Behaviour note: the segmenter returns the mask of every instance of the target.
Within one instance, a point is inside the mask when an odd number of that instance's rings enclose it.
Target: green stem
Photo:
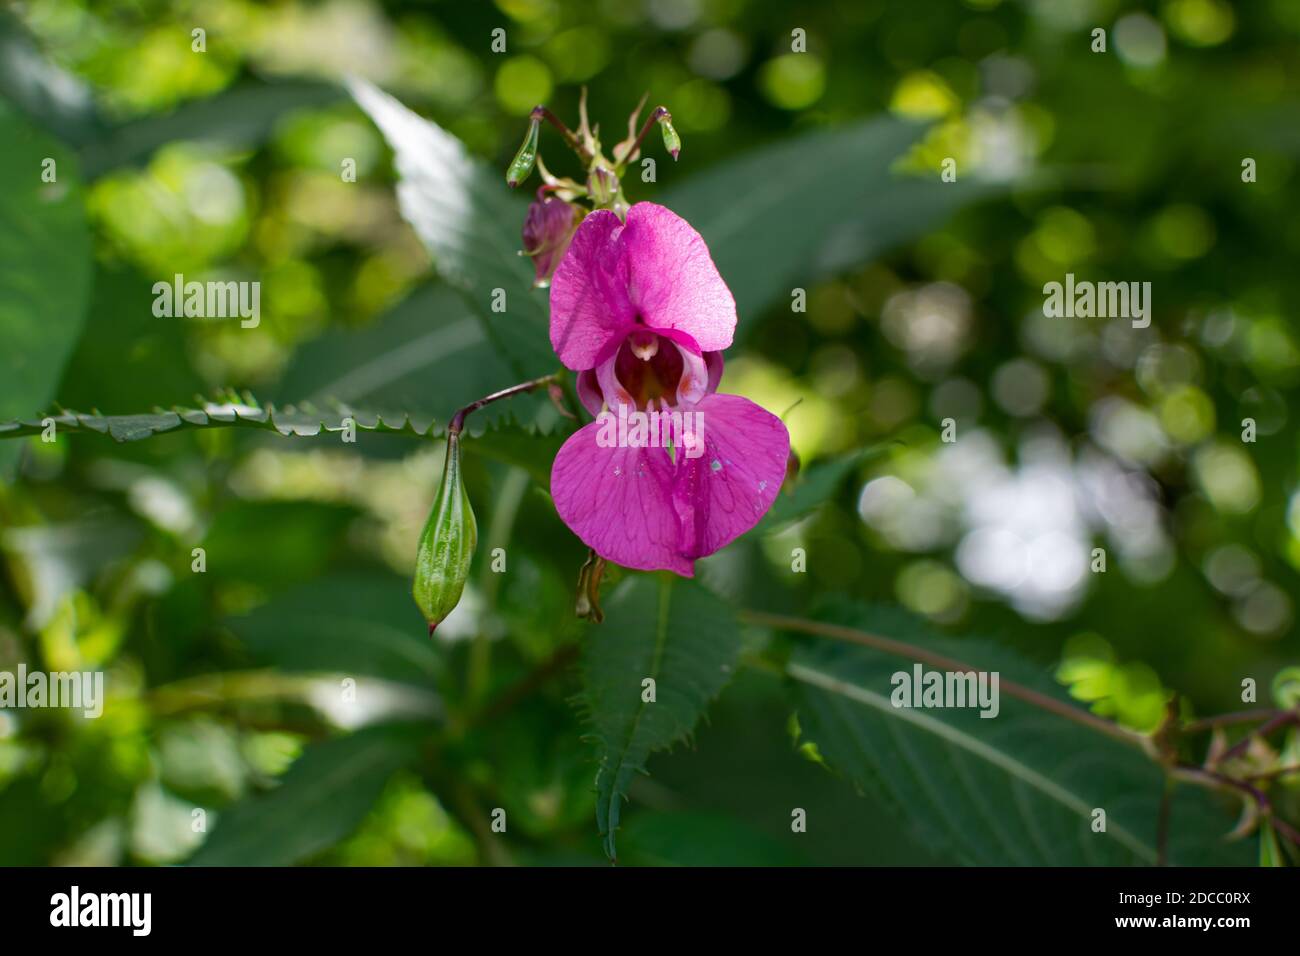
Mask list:
[[[549,123],[561,133],[567,143],[584,162],[589,162],[593,157],[590,151],[575,133],[546,107],[542,105],[537,105],[532,112],[529,119],[544,120]]]
[[[615,171],[621,176],[629,160],[637,153],[650,130],[661,117],[669,115],[669,111],[662,105],[655,108],[646,120],[637,136],[624,156],[615,166]]]
[[[563,373],[557,372],[536,379],[514,385],[488,395],[461,408],[454,414],[447,427],[448,434],[461,434],[466,417],[475,411],[494,402],[536,390],[541,387],[560,382]]]

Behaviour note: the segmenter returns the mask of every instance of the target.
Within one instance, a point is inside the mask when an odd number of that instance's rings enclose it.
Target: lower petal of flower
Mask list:
[[[785,478],[789,452],[789,433],[779,418],[749,400],[735,395],[711,394],[694,406],[704,425],[702,453],[692,457],[679,451],[673,477],[672,501],[678,524],[678,553],[689,560],[712,554],[757,524],[773,503]]]
[[[600,425],[593,421],[569,437],[556,456],[551,473],[551,493],[561,519],[589,547],[608,560],[630,568],[645,570],[667,569],[686,577],[694,576],[692,563],[679,548],[679,524],[672,500],[674,467],[667,451],[659,447],[603,447],[598,440]]]

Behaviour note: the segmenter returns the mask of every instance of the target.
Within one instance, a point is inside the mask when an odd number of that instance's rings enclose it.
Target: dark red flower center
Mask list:
[[[618,381],[629,394],[638,409],[644,410],[650,406],[659,407],[661,399],[671,406],[676,406],[678,399],[678,391],[685,369],[681,354],[674,342],[646,328],[639,328],[627,336],[618,351],[614,370]]]

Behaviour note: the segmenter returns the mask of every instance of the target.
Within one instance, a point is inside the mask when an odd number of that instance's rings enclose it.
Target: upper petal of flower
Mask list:
[[[718,271],[702,238],[685,220],[663,206],[646,202],[631,206],[621,240],[627,256],[630,279],[629,297],[645,324],[657,330],[674,330],[690,336],[701,352],[720,351],[731,345],[737,320],[734,298]]]
[[[616,352],[625,337],[640,325],[659,331],[698,352],[720,351],[731,344],[736,322],[735,301],[712,260],[702,237],[684,220],[660,205],[640,202],[629,209],[625,225],[609,210],[599,210],[584,218],[553,277],[550,296],[552,345],[564,365],[575,370],[590,369]]]
[[[592,368],[617,346],[635,325],[636,312],[628,296],[628,272],[626,258],[619,240],[624,228],[617,215],[608,210],[597,210],[586,217],[576,230],[567,252],[552,276],[550,296],[550,337],[553,348],[563,364],[574,371]]]

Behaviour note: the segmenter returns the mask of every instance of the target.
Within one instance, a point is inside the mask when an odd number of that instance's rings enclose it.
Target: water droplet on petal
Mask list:
[[[716,473],[722,469],[723,465],[721,461],[715,458],[712,461],[710,465],[712,471]]]
[[[621,476],[622,472],[621,466],[615,466],[613,472],[616,477]]]
[[[761,480],[758,485],[758,492],[764,492],[768,484],[766,480]]]

